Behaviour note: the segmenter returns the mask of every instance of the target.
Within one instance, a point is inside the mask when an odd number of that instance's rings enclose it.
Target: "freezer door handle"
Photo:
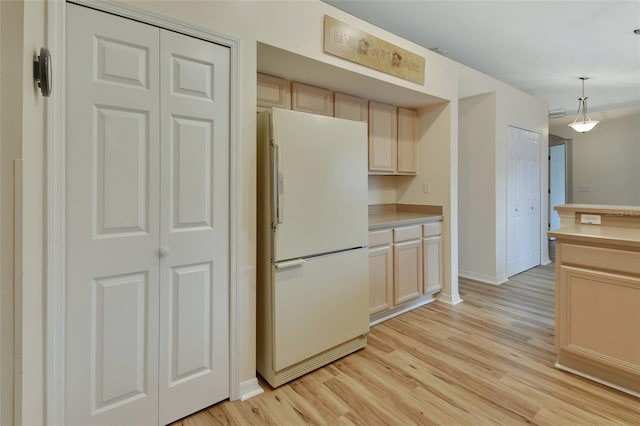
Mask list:
[[[301,266],[305,263],[305,259],[299,258],[301,259],[296,259],[285,261],[274,263],[275,269],[282,269],[296,267]]]
[[[278,224],[283,224],[284,212],[284,175],[280,170],[280,157],[279,146],[276,144],[272,144],[272,211],[273,225],[274,229]]]

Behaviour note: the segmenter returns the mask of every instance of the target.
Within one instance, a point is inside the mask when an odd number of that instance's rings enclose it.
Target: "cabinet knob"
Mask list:
[[[169,253],[170,249],[169,246],[162,246],[158,251],[159,256],[162,257],[166,257]]]

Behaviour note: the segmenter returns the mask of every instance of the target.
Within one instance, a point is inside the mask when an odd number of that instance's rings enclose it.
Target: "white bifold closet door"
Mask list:
[[[229,48],[77,5],[67,4],[66,89],[66,236],[67,252],[65,375],[65,416],[67,425],[116,424],[120,425],[165,424],[229,397],[228,289],[229,275]]]
[[[507,181],[507,275],[512,276],[531,268],[540,265],[541,223],[540,211],[541,195],[540,179],[541,161],[540,134],[535,132],[508,126],[507,136],[508,150]]]

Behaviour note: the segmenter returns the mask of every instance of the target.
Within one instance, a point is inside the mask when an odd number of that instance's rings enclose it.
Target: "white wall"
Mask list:
[[[419,161],[420,175],[416,180],[396,182],[396,201],[407,203],[442,205],[447,219],[444,232],[445,285],[442,298],[453,303],[459,301],[457,286],[458,263],[458,181],[458,79],[463,77],[496,89],[497,95],[497,130],[509,124],[538,128],[519,116],[538,118],[541,103],[493,79],[355,18],[319,1],[276,2],[198,1],[141,1],[125,3],[135,7],[235,38],[240,40],[239,64],[238,151],[239,230],[237,248],[239,346],[241,353],[238,361],[241,381],[255,378],[255,337],[256,169],[255,129],[257,42],[263,43],[350,73],[356,81],[378,83],[381,88],[372,98],[390,101],[403,94],[439,97],[444,102],[420,109],[420,149],[426,148]],[[10,46],[18,51],[6,50],[3,37],[2,59],[13,52],[21,59],[2,69],[2,191],[0,213],[2,240],[2,291],[10,289],[12,282],[7,282],[4,255],[11,248],[5,237],[15,230],[17,234],[16,279],[23,297],[18,304],[23,339],[18,348],[24,356],[20,412],[23,424],[36,425],[42,423],[43,415],[43,277],[45,240],[43,231],[44,201],[43,127],[44,119],[43,103],[30,80],[32,56],[43,43],[45,3],[41,1],[18,2],[18,11],[24,10],[24,17],[7,24],[5,13],[6,2],[2,2],[2,35],[12,29]],[[322,18],[325,13],[426,58],[426,84],[420,86],[323,53],[322,48]],[[9,194],[14,182],[6,166],[14,157],[24,160],[22,178],[24,198],[18,203],[18,226],[14,226],[10,215],[14,208]],[[504,161],[504,137],[497,135],[496,162]],[[432,193],[422,193],[422,180],[431,181]],[[497,179],[504,179],[504,170],[496,168]],[[504,208],[504,201],[497,200],[496,209]],[[498,198],[505,187],[497,184]],[[14,143],[7,143],[6,135],[12,135]],[[8,343],[3,334],[2,348]],[[8,152],[17,146],[20,152]]]
[[[573,193],[573,203],[585,204],[640,205],[640,107],[591,114],[592,118],[601,122],[589,133],[577,133],[567,126],[567,122],[574,119],[555,119],[550,121],[550,133],[565,139],[572,139]]]
[[[393,204],[397,203],[396,188],[396,180],[399,177],[393,176],[384,176],[370,175],[368,179],[368,205],[381,204]]]
[[[458,139],[459,149],[459,178],[458,197],[459,219],[458,223],[459,241],[459,263],[460,275],[488,281],[496,279],[496,183],[495,145],[496,141],[496,93],[491,93],[460,99],[459,104],[459,135]]]
[[[487,187],[486,191],[493,191],[495,202],[493,209],[493,216],[488,216],[487,221],[492,221],[491,217],[495,217],[495,233],[489,241],[480,240],[468,235],[460,237],[461,245],[463,240],[467,250],[478,253],[488,249],[496,254],[493,273],[487,274],[489,270],[484,266],[477,271],[468,264],[464,265],[464,275],[482,281],[497,284],[507,281],[506,268],[506,236],[507,193],[506,184],[507,162],[507,127],[512,126],[540,133],[542,142],[541,151],[544,155],[548,149],[548,105],[543,101],[464,66],[460,66],[458,72],[459,80],[467,86],[481,87],[487,92],[495,93],[495,140],[486,140],[486,149],[493,150],[495,168],[494,172],[493,189]],[[548,170],[548,162],[542,162],[540,196],[541,194],[541,213],[540,228],[541,264],[549,263],[547,242],[548,204],[547,192]],[[460,172],[462,176],[467,173],[482,179],[485,166],[477,163],[465,163],[470,169]],[[461,132],[472,132],[473,129],[464,129],[466,123],[462,122]],[[467,149],[469,145],[460,145],[460,149]],[[468,200],[459,200],[459,204],[466,204]],[[491,208],[487,207],[484,213],[490,214]],[[462,158],[467,157],[467,153],[461,153]]]

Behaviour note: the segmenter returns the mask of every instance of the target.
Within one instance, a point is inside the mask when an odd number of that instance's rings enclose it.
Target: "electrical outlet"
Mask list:
[[[430,183],[428,182],[423,182],[423,192],[426,193],[430,193]]]
[[[581,214],[581,223],[586,224],[601,224],[601,217],[600,215],[588,214]]]

